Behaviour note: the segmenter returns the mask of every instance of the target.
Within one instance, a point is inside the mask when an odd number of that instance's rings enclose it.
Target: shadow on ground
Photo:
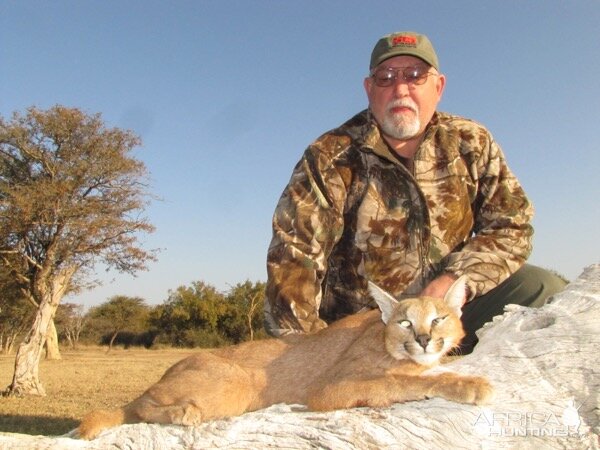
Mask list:
[[[17,433],[35,435],[57,436],[67,433],[77,427],[79,422],[71,418],[61,418],[40,416],[8,415],[0,414],[0,432]]]

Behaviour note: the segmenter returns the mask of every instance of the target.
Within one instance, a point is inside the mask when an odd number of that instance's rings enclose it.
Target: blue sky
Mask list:
[[[362,81],[367,72],[371,49],[379,37],[392,31],[413,30],[428,34],[435,46],[448,83],[439,109],[475,119],[486,125],[503,148],[509,163],[536,207],[534,251],[530,262],[554,269],[573,279],[585,266],[600,261],[599,223],[600,165],[597,118],[600,101],[600,2],[596,0],[552,1],[452,1],[413,2],[346,0],[183,1],[121,0],[31,2],[0,0],[0,112],[4,117],[33,105],[44,108],[59,104],[101,114],[108,125],[131,129],[141,136],[144,144],[136,153],[152,173],[152,193],[164,199],[149,206],[147,215],[158,231],[143,239],[148,248],[162,248],[158,261],[135,277],[97,270],[105,285],[66,300],[94,306],[117,294],[141,296],[153,305],[165,301],[170,290],[200,279],[224,290],[243,280],[266,280],[265,257],[271,234],[270,222],[276,202],[304,148],[315,138],[367,106]]]

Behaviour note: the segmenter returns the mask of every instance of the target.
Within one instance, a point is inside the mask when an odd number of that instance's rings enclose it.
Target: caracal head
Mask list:
[[[409,298],[398,301],[382,289],[373,283],[369,281],[369,292],[378,305],[382,315],[382,321],[386,324],[385,335],[385,341],[386,349],[390,355],[397,359],[403,359],[410,358],[419,364],[428,365],[434,365],[438,363],[440,358],[458,345],[464,334],[460,318],[462,304],[466,287],[466,279],[462,276],[452,285],[443,299],[437,299],[429,297],[419,297]]]

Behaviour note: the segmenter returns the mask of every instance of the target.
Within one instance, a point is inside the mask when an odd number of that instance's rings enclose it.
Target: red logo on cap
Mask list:
[[[409,45],[416,46],[417,42],[417,38],[413,36],[405,35],[401,35],[397,36],[394,36],[392,40],[392,44],[393,46],[400,45]]]

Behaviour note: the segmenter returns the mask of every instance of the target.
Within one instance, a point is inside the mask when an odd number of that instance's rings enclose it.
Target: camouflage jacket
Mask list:
[[[367,279],[371,280],[397,297],[420,292],[429,281],[442,272],[466,275],[472,298],[483,294],[498,285],[525,262],[531,250],[533,208],[520,185],[507,166],[502,151],[484,127],[470,120],[439,112],[435,113],[411,165],[405,165],[388,149],[368,111],[363,111],[338,128],[326,133],[309,146],[294,170],[292,176],[277,205],[273,220],[273,237],[268,251],[267,264],[268,276],[265,315],[267,329],[275,336],[297,331],[313,332],[346,315],[374,306],[366,292]]]

